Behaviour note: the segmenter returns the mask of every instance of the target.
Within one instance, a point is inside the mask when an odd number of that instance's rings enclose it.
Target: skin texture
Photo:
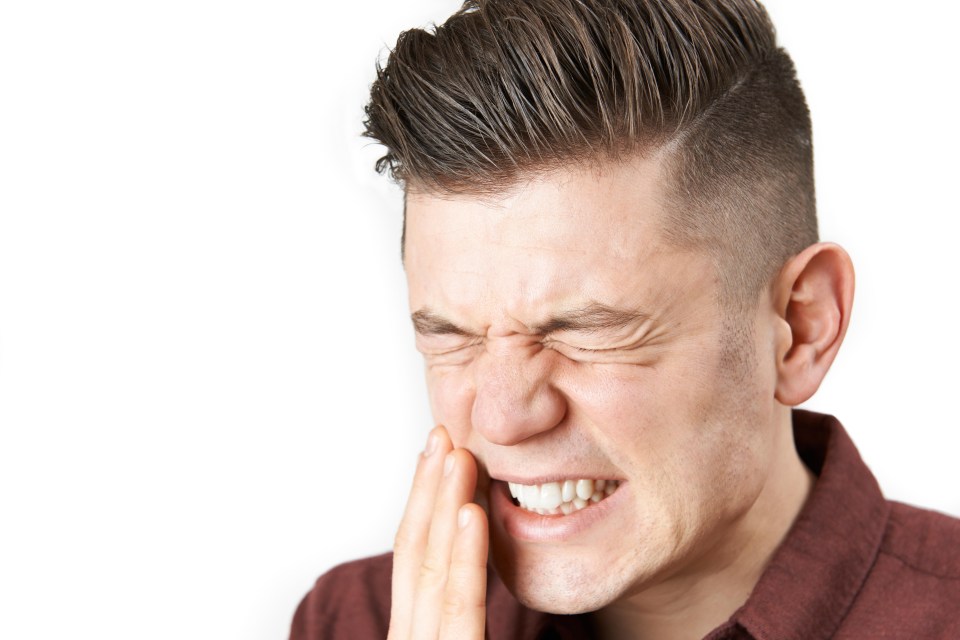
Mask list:
[[[454,450],[450,476],[437,475],[437,452],[422,460],[397,541],[391,637],[482,637],[482,569],[486,531],[497,572],[522,603],[539,610],[563,613],[596,612],[603,637],[699,638],[724,621],[743,602],[802,505],[813,481],[793,447],[789,409],[814,393],[843,339],[852,302],[853,274],[849,259],[837,245],[816,244],[788,262],[752,311],[735,318],[718,306],[718,279],[705,252],[675,249],[662,241],[661,174],[657,157],[586,168],[571,167],[531,178],[494,198],[431,195],[408,190],[405,262],[419,350],[424,354],[432,409],[437,423],[438,452]],[[617,502],[587,527],[560,540],[530,541],[512,535],[489,493],[504,479],[532,483],[557,477],[618,479]],[[471,517],[463,529],[455,525],[464,504]],[[460,635],[442,635],[455,624]]]

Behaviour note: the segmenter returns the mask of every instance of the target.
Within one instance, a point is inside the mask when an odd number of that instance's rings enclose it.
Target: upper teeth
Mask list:
[[[510,493],[519,503],[525,509],[542,514],[568,514],[585,507],[591,502],[598,502],[615,491],[620,482],[615,480],[570,479],[560,482],[550,482],[539,485],[524,485],[517,483],[508,482]]]

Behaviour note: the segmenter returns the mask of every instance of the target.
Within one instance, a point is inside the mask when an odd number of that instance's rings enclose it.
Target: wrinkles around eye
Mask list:
[[[585,347],[552,340],[543,343],[545,347],[555,351],[566,358],[574,361],[601,364],[605,363],[614,364],[643,364],[650,359],[651,353],[646,353],[641,349],[644,345],[640,343],[611,347]]]
[[[416,348],[426,357],[439,357],[459,353],[479,345],[483,340],[478,338],[471,340],[460,340],[440,339],[436,340],[428,339],[422,339],[417,341]]]
[[[607,363],[640,364],[640,360],[649,359],[639,356],[643,343],[638,343],[608,347],[587,347],[551,339],[540,341],[542,348],[552,351],[571,361],[600,364]],[[485,342],[482,337],[470,340],[452,339],[448,335],[435,339],[431,337],[417,340],[417,347],[429,366],[460,366],[468,364],[476,355]]]
[[[542,343],[545,347],[559,351],[568,350],[584,353],[609,353],[625,351],[635,348],[635,346],[631,346],[625,347],[621,346],[613,347],[585,347],[556,340],[546,340]]]

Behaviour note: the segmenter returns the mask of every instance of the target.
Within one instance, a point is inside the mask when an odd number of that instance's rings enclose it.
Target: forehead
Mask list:
[[[662,294],[690,257],[664,244],[659,228],[662,217],[660,165],[653,159],[635,158],[627,162],[586,167],[570,167],[535,176],[494,197],[461,195],[445,196],[410,191],[407,196],[405,261],[413,310],[425,305],[454,314],[463,314],[492,306],[511,316],[535,322],[537,313],[548,313],[558,306],[597,302],[614,306],[635,305]]]

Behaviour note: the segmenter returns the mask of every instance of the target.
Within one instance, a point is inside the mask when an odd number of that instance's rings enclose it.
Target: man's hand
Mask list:
[[[471,503],[477,480],[477,468],[473,456],[464,449],[454,449],[445,428],[437,427],[431,432],[427,446],[418,463],[413,485],[395,541],[393,565],[391,617],[388,640],[432,640],[436,639],[483,640],[485,619],[486,567],[488,546],[486,514],[478,505]]]

